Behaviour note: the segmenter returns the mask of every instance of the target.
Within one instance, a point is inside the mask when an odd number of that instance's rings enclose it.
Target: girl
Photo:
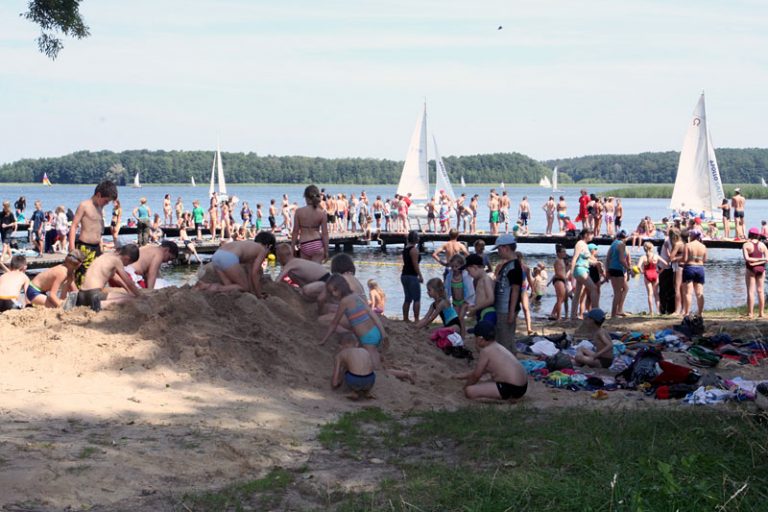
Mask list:
[[[203,264],[197,252],[195,243],[189,237],[187,233],[187,229],[194,228],[194,224],[191,212],[184,212],[179,220],[179,241],[183,243],[186,249],[190,251],[199,264]]]
[[[216,241],[216,234],[218,227],[218,221],[219,217],[217,193],[214,191],[210,199],[209,212],[209,230],[211,234],[211,241]]]
[[[416,328],[423,328],[429,325],[439,315],[443,323],[443,327],[451,327],[454,331],[459,332],[461,328],[461,322],[458,314],[445,292],[445,285],[442,279],[438,278],[431,278],[427,284],[427,290],[428,296],[434,300],[424,317],[416,323]]]
[[[16,217],[11,209],[10,201],[5,200],[2,204],[2,213],[0,217],[0,238],[2,242],[2,255],[0,255],[0,264],[5,260],[7,255],[9,261],[12,257],[10,245],[12,233],[16,231],[17,225]]]
[[[731,208],[728,199],[724,198],[723,197],[721,205],[718,208],[722,210],[723,233],[724,239],[730,239],[730,226]]]
[[[607,281],[607,278],[604,266],[597,256],[598,246],[592,243],[591,243],[587,245],[590,252],[589,276],[591,281],[595,284],[598,300],[601,298],[601,285]],[[581,312],[589,311],[593,309],[590,299],[587,293],[582,293],[583,305]]]
[[[522,253],[517,252],[517,258],[521,266],[523,275],[523,282],[520,293],[520,303],[525,319],[528,337],[536,333],[532,330],[529,296],[529,290],[533,290],[533,278],[530,270],[524,262]]]
[[[172,225],[173,221],[172,214],[170,194],[165,194],[163,202],[163,210],[164,214],[163,225],[168,226]]]
[[[369,306],[377,315],[382,316],[385,310],[386,296],[379,284],[375,280],[371,279],[367,283],[369,290],[370,299],[369,302]]]
[[[554,275],[552,279],[552,283],[556,294],[556,302],[550,315],[547,320],[556,321],[560,319],[561,311],[564,312],[564,319],[567,319],[568,313],[568,298],[567,281],[568,267],[565,262],[567,255],[564,245],[556,244],[556,259],[554,265]]]
[[[328,217],[325,211],[320,208],[321,195],[317,186],[311,185],[305,188],[304,195],[306,206],[296,209],[291,237],[292,247],[299,255],[303,259],[321,263],[328,258],[328,242],[329,238],[328,227]]]
[[[401,275],[401,282],[404,293],[404,300],[402,308],[404,322],[409,322],[409,310],[413,303],[413,318],[416,323],[419,319],[421,290],[420,286],[423,281],[423,278],[420,269],[421,256],[418,249],[419,237],[418,232],[414,230],[409,232],[407,239],[407,243],[402,252],[403,265]]]
[[[764,284],[765,272],[765,267],[768,256],[768,249],[763,242],[759,241],[760,235],[760,231],[756,228],[750,228],[748,235],[748,241],[742,246],[743,254],[746,265],[745,277],[747,292],[747,299],[748,317],[753,319],[754,309],[754,298],[755,292],[757,293],[759,310],[758,317],[763,318],[765,306]]]
[[[184,207],[181,196],[180,195],[177,199],[175,206],[175,210],[177,219],[177,223],[180,227],[184,219],[183,217],[184,211]]]
[[[113,203],[113,210],[110,224],[110,228],[113,239],[113,243],[116,249],[119,245],[118,238],[121,225],[121,220],[122,212],[121,205],[119,199],[115,199]]]
[[[465,269],[465,258],[460,254],[456,254],[449,259],[447,272],[445,278],[445,292],[451,299],[452,304],[458,315],[459,319],[462,337],[465,337],[466,333],[465,317],[469,308],[475,304],[475,293],[473,279]]]
[[[654,313],[653,306],[655,302],[657,312],[660,312],[658,268],[660,261],[664,266],[668,263],[656,255],[654,245],[648,241],[643,244],[645,253],[638,262],[638,266],[643,274],[647,293],[649,315],[653,316]]]
[[[56,241],[54,245],[54,250],[60,252],[65,252],[67,245],[67,237],[69,229],[69,224],[67,219],[65,207],[63,205],[56,208],[56,219],[55,223],[57,234]],[[58,244],[58,248],[56,248],[56,244]]]
[[[585,288],[590,297],[590,300],[593,308],[599,308],[599,299],[596,286],[589,277],[589,267],[591,255],[588,246],[592,239],[592,231],[588,229],[583,229],[579,235],[579,240],[575,246],[570,269],[570,275],[576,280],[576,284],[574,292],[574,299],[571,306],[571,319],[581,319],[579,312],[580,297],[582,292],[582,288]]]

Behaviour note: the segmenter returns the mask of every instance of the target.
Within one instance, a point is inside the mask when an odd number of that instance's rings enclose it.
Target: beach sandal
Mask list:
[[[590,395],[592,399],[600,400],[604,400],[608,398],[609,396],[607,392],[601,389],[596,391]]]

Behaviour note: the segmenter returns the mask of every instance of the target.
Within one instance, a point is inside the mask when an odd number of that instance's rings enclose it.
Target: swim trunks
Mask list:
[[[96,257],[100,256],[102,253],[100,244],[94,244],[83,242],[79,240],[75,240],[75,248],[79,250],[83,253],[84,257],[82,264],[75,272],[75,280],[78,287],[82,286],[86,271],[92,264]]]
[[[490,306],[476,312],[476,318],[477,322],[484,321],[488,322],[495,325],[497,321],[497,317],[496,310],[494,306]]]
[[[27,288],[26,295],[28,302],[32,303],[36,297],[41,295],[45,296],[45,293],[43,292],[33,284],[32,285],[31,281]]]
[[[211,262],[216,270],[224,271],[240,263],[239,257],[233,253],[226,250],[220,249],[216,251],[211,259]]]
[[[683,269],[683,274],[682,279],[683,283],[692,282],[698,284],[705,284],[705,272],[703,266],[685,266]]]
[[[521,212],[520,217],[520,218],[523,222],[523,225],[526,226],[528,225],[529,212]]]
[[[744,218],[745,216],[745,212],[742,210],[735,210],[734,213],[734,219],[740,218]]]
[[[623,277],[626,275],[625,274],[624,270],[612,269],[608,269],[608,273],[610,277]]]
[[[274,229],[276,226],[276,221],[274,216],[268,216],[268,220],[271,228]]]
[[[77,299],[76,306],[87,306],[97,312],[101,310],[101,301],[107,299],[107,294],[100,289],[92,289],[88,290],[80,290],[77,295]]]
[[[497,388],[502,399],[506,400],[512,398],[516,399],[522,397],[527,392],[528,382],[521,386],[511,384],[503,382],[496,382]]]
[[[357,392],[370,391],[375,383],[375,373],[373,372],[365,376],[361,376],[348,371],[346,371],[344,377],[345,382],[350,389]]]
[[[379,346],[382,340],[382,336],[380,331],[378,327],[374,325],[370,330],[359,338],[361,345]]]
[[[14,309],[18,309],[18,306],[15,300],[7,298],[3,298],[1,299],[0,300],[0,313],[10,310]]]
[[[497,210],[495,211],[491,211],[490,215],[490,219],[489,222],[494,223],[498,223],[499,221],[499,211]]]

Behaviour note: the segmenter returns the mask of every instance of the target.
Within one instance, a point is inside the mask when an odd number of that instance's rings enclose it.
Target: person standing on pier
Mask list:
[[[113,244],[116,249],[119,245],[118,239],[121,226],[122,208],[119,199],[115,199],[113,203],[113,208],[111,220],[110,225],[110,229],[113,240]]]
[[[561,195],[558,202],[556,207],[559,225],[559,229],[561,234],[565,233],[566,229],[565,224],[566,226],[565,220],[567,216],[567,204],[565,200],[565,197]]]
[[[78,250],[84,255],[84,260],[76,272],[76,282],[79,288],[82,285],[86,272],[96,258],[102,254],[102,238],[104,230],[103,208],[108,203],[114,201],[118,198],[118,189],[112,181],[106,180],[96,186],[93,196],[89,199],[82,201],[78,206],[71,225],[68,238],[69,246],[69,251]]]
[[[744,224],[745,222],[745,199],[740,192],[740,188],[735,188],[733,198],[732,196],[731,204],[734,211],[734,216],[736,236],[737,241],[746,239]]]
[[[163,225],[167,226],[171,226],[173,224],[173,220],[170,194],[165,194],[163,201],[163,212],[164,216],[163,221]]]
[[[500,210],[499,212],[500,205],[499,198],[495,191],[495,189],[491,189],[489,197],[488,206],[490,211],[489,220],[491,234],[494,235],[498,234],[498,225],[500,218]]]
[[[519,204],[519,218],[521,222],[521,227],[524,228],[523,232],[527,234],[528,228],[528,222],[531,216],[531,212],[529,203],[526,196],[524,196]]]
[[[504,222],[504,232],[509,233],[510,214],[511,202],[506,190],[504,190],[500,199],[500,222]]]
[[[581,221],[582,225],[582,229],[587,229],[590,227],[589,222],[588,204],[590,200],[587,190],[583,189],[580,192],[580,196],[578,200],[579,204],[579,212],[575,220],[575,222]]]
[[[553,196],[549,196],[549,198],[542,207],[545,213],[547,225],[546,227],[545,234],[549,236],[552,235],[552,231],[555,215],[555,211],[556,207],[555,202]]]

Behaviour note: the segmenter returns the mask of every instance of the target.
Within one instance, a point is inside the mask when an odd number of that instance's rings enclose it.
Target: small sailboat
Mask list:
[[[500,184],[500,188],[503,189],[505,189],[505,185],[503,181]]]
[[[209,197],[212,197],[215,190],[215,183],[218,179],[218,197],[219,201],[226,200],[228,199],[226,184],[224,176],[223,166],[219,144],[217,144],[217,150],[214,156],[211,172],[209,191]]]
[[[670,205],[671,209],[683,211],[704,212],[707,217],[720,217],[723,211],[718,208],[725,196],[707,120],[706,115],[704,94],[702,93],[693,113],[693,117],[686,134],[680,156],[675,184]]]
[[[766,183],[765,179],[761,177],[761,184],[763,188],[768,187],[768,183]]]
[[[46,186],[52,186],[52,184],[49,179],[46,172],[44,175],[42,179],[42,184]]]
[[[558,191],[558,169],[556,165],[553,170],[552,180],[551,184],[553,193]]]
[[[541,187],[549,189],[552,185],[548,177],[544,175],[544,177],[540,179],[539,184]]]
[[[134,178],[132,187],[135,188],[141,188],[142,186],[139,179],[139,172],[137,172]]]
[[[460,184],[461,182],[461,187],[464,188],[466,187],[466,185],[463,175],[461,177]]]
[[[436,173],[436,179],[434,197],[435,203],[438,204],[442,194],[446,194],[451,201],[457,198],[449,178],[445,164],[439,154],[436,140],[433,134],[433,140],[435,151]]]
[[[196,185],[194,177],[191,177],[191,185],[192,187],[196,187]]]

